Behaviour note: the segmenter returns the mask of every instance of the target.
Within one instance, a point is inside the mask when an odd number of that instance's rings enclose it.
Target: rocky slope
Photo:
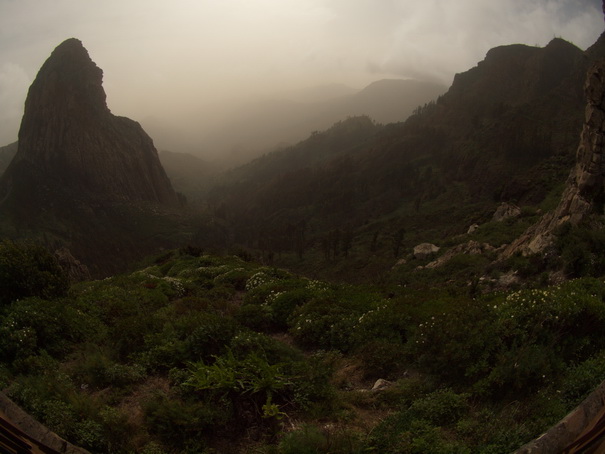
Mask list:
[[[502,254],[502,258],[511,257],[515,252],[520,252],[525,255],[539,253],[545,250],[553,241],[558,227],[567,222],[577,225],[586,220],[590,215],[601,211],[604,199],[605,165],[604,155],[605,147],[603,136],[605,132],[605,61],[599,61],[592,66],[588,72],[584,88],[586,99],[585,119],[576,156],[576,163],[568,179],[565,190],[558,206],[555,210],[547,214],[506,249]]]

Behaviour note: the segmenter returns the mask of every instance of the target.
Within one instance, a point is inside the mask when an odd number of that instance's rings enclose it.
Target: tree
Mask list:
[[[60,266],[56,258],[46,248],[31,242],[16,242],[5,240],[0,243],[0,307],[19,299],[33,296],[48,299],[65,295],[69,285],[67,274]]]
[[[373,235],[370,247],[370,251],[373,253],[376,252],[377,248],[377,240],[378,242],[379,231],[375,231]]]
[[[344,255],[344,257],[348,257],[349,252],[352,246],[353,240],[353,233],[351,229],[352,228],[346,228],[343,233],[341,243],[341,249]]]
[[[397,258],[399,255],[400,250],[404,236],[405,232],[405,228],[400,228],[393,234],[392,239],[393,243],[392,244],[394,257]]]

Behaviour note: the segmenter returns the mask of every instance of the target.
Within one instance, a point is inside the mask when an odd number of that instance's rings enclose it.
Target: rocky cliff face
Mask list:
[[[507,258],[517,252],[527,255],[541,252],[553,242],[555,230],[561,225],[567,222],[576,225],[585,220],[593,213],[602,211],[604,199],[605,165],[604,155],[605,151],[605,141],[603,136],[605,132],[605,61],[601,61],[594,64],[588,72],[584,88],[587,101],[585,112],[585,120],[576,157],[576,164],[569,177],[559,205],[553,212],[547,214],[535,225],[529,229],[503,252],[501,258]]]
[[[76,39],[69,39],[57,47],[41,68],[28,93],[20,131],[17,152],[0,179],[0,237],[35,239],[53,250],[66,248],[96,277],[119,272],[129,263],[161,248],[174,247],[186,240],[186,233],[177,234],[186,228],[179,207],[179,200],[161,164],[152,140],[135,121],[113,115],[108,108],[102,84],[102,72],[91,59],[80,41]]]
[[[19,134],[18,152],[0,181],[0,201],[9,197],[22,198],[22,192],[35,191],[40,182],[51,186],[51,190],[60,187],[63,192],[72,192],[80,197],[107,200],[141,201],[171,205],[178,203],[177,197],[161,165],[153,142],[138,123],[127,118],[112,115],[106,104],[106,96],[102,86],[102,71],[91,59],[80,41],[72,38],[59,45],[43,65],[29,90]],[[16,183],[24,178],[31,183],[27,185]]]

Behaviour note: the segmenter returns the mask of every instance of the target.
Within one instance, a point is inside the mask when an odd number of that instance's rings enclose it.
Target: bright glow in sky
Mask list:
[[[260,94],[322,84],[341,83],[360,89],[372,81],[384,78],[432,78],[450,84],[454,74],[475,66],[490,48],[505,44],[520,43],[543,46],[557,35],[584,49],[594,43],[605,27],[599,0],[203,0],[0,0],[0,146],[16,140],[27,90],[41,65],[57,45],[71,36],[80,39],[104,74],[104,86],[112,112],[140,121],[150,116],[177,124],[185,117],[190,122],[210,127],[224,107]]]

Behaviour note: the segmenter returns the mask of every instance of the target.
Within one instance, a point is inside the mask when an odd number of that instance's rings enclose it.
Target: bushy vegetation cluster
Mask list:
[[[234,256],[212,257],[192,248],[164,253],[133,273],[65,287],[62,273],[50,256],[33,247],[6,243],[0,251],[0,273],[17,273],[14,254],[24,254],[24,262],[46,276],[41,287],[13,279],[11,297],[0,306],[0,387],[26,410],[63,437],[96,453],[174,453],[249,452],[271,454],[322,453],[508,453],[541,433],[573,407],[597,385],[605,370],[605,281],[595,278],[581,278],[558,286],[478,296],[437,287],[432,290],[399,287],[383,290],[311,280],[278,269],[254,264]],[[377,378],[389,379],[393,385],[380,391],[369,391]]]

